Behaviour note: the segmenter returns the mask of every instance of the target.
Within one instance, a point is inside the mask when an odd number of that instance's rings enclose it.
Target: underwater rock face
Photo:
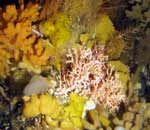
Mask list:
[[[0,94],[0,130],[150,130],[150,43],[150,0],[81,0],[1,0],[0,3]]]
[[[47,79],[45,79],[41,76],[35,75],[35,77],[34,75],[28,84],[27,84],[23,91],[24,95],[28,96],[31,95],[35,94],[39,94],[47,90],[48,88],[48,82],[45,80]]]

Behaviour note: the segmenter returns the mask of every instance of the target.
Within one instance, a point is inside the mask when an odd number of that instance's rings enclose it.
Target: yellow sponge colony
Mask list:
[[[48,94],[43,94],[38,97],[37,95],[35,95],[31,96],[31,100],[28,102],[26,102],[23,110],[23,115],[28,118],[31,117],[38,116],[36,115],[40,114],[48,115],[52,117],[57,117],[59,114],[59,110],[61,110],[57,108],[59,108],[59,105],[57,99]],[[55,110],[55,114],[54,112]]]
[[[51,64],[55,66],[59,71],[60,69],[60,65],[62,60],[61,56],[66,50],[67,47],[68,49],[68,42],[67,42],[70,38],[71,34],[70,25],[71,21],[70,20],[65,14],[61,13],[60,14],[56,14],[56,15],[44,21],[40,24],[40,32],[44,34],[44,35],[48,37],[51,43],[50,49],[49,53],[52,58],[51,59]]]
[[[99,41],[101,44],[105,44],[111,37],[115,32],[115,30],[113,24],[107,15],[101,15],[95,27],[96,32],[96,36]]]
[[[40,104],[40,101],[37,95],[33,95],[31,98],[31,101],[30,102],[26,102],[24,108],[23,112],[24,116],[28,118],[31,117],[38,116],[36,115],[40,114],[39,108]]]
[[[27,118],[33,117],[39,115],[39,114],[43,114],[45,117],[45,122],[50,126],[54,127],[58,127],[58,124],[60,124],[60,128],[64,129],[71,130],[75,128],[82,128],[82,116],[84,109],[85,100],[84,97],[78,96],[78,95],[73,93],[71,94],[70,95],[70,99],[68,103],[69,104],[63,105],[58,103],[60,102],[56,98],[51,95],[46,93],[47,94],[42,94],[38,96],[37,95],[33,95],[31,96],[31,100],[26,102],[25,103],[23,111],[23,115]]]
[[[51,42],[52,42],[52,44],[55,48],[59,48],[63,46],[64,46],[64,45],[70,37],[70,19],[65,15],[61,13],[59,14],[58,14],[47,20],[42,22],[40,25],[40,30],[45,36],[49,37]]]
[[[64,128],[68,127],[64,124],[68,122],[68,124],[71,120],[73,126],[76,128],[82,128],[82,121],[81,119],[84,108],[85,100],[83,97],[76,95],[78,94],[73,93],[70,95],[70,99],[68,105],[64,107],[64,118],[65,120],[61,123],[61,127]]]

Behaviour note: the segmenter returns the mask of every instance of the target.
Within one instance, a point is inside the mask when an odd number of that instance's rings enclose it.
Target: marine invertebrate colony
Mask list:
[[[32,95],[29,101],[25,101],[25,103],[23,111],[23,115],[27,118],[37,116],[40,114],[44,115],[46,123],[50,126],[57,127],[60,125],[61,128],[64,129],[82,128],[82,114],[84,110],[85,98],[73,93],[70,95],[70,99],[67,105],[61,104],[60,104],[58,99],[47,93],[45,93],[38,96],[36,95]],[[78,107],[74,107],[78,105],[79,104],[81,105]]]
[[[147,63],[149,56],[144,58],[135,54],[142,54],[143,50],[148,50],[149,46],[148,43],[150,31],[149,27],[150,23],[150,0],[117,0],[115,1],[109,0],[29,0],[13,0],[5,6],[0,3],[0,82],[0,129],[30,129],[37,130],[41,129],[60,130],[79,130],[86,129],[91,130],[132,129],[150,129],[150,107],[148,91],[149,83],[149,75],[148,70],[143,69],[144,63]],[[127,56],[124,56],[124,49],[134,40]],[[17,1],[14,5],[12,1]],[[140,81],[136,81],[139,76]],[[126,24],[122,24],[125,20]],[[125,36],[132,34],[131,36]]]
[[[125,99],[125,96],[122,91],[122,85],[120,81],[119,82],[119,77],[118,73],[114,71],[112,67],[111,68],[107,67],[106,63],[108,59],[108,57],[104,55],[104,47],[98,46],[95,45],[92,49],[81,48],[77,49],[71,49],[67,55],[67,59],[66,64],[68,67],[66,74],[60,76],[60,83],[58,88],[56,88],[55,95],[58,96],[63,95],[67,97],[69,93],[74,92],[82,96],[89,96],[97,105],[97,103],[103,105],[107,110],[108,108],[111,112],[112,111],[119,108],[119,104],[123,101],[124,103]]]
[[[61,56],[65,53],[69,45],[68,42],[69,38],[70,40],[71,34],[71,28],[70,30],[71,21],[68,16],[63,13],[59,13],[54,15],[48,19],[40,23],[39,28],[41,33],[45,35],[49,40],[50,48],[49,53],[51,57],[51,64],[55,66],[58,69],[60,69],[61,64],[62,60]]]
[[[101,15],[98,20],[95,27],[96,32],[96,36],[98,40],[99,40],[101,44],[106,44],[106,43],[115,33],[115,29],[112,22],[108,16],[106,15]]]
[[[33,34],[32,29],[32,22],[36,21],[38,18],[39,13],[38,12],[38,5],[29,3],[25,8],[23,5],[18,9],[16,9],[15,5],[9,5],[6,7],[6,11],[1,13],[0,16],[1,21],[0,24],[0,49],[2,53],[1,53],[0,57],[3,57],[5,60],[0,60],[0,62],[4,65],[7,70],[5,70],[1,71],[5,74],[1,74],[6,76],[10,69],[8,65],[8,61],[9,63],[11,58],[12,59],[17,63],[24,62],[22,63],[30,65],[36,68],[41,68],[41,67],[46,65],[47,63],[48,57],[49,59],[48,49],[42,39],[38,38],[37,36]]]

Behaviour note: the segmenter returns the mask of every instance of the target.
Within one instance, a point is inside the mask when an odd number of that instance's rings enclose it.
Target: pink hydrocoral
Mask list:
[[[108,57],[104,55],[104,47],[100,47],[96,46],[94,48],[90,49],[82,48],[69,50],[69,52],[67,55],[67,59],[66,64],[69,68],[67,71],[65,75],[61,76],[59,87],[56,90],[55,94],[59,96],[60,95],[68,96],[70,92],[74,92],[82,96],[90,96],[90,97],[96,104],[100,104],[111,111],[112,111],[119,108],[119,104],[123,101],[124,103],[125,99],[125,96],[122,91],[122,83],[120,82],[118,73],[113,70],[113,68],[108,68],[106,64],[107,60],[108,62]]]

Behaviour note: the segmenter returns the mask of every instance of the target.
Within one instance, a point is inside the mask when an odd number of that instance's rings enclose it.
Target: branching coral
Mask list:
[[[38,17],[38,5],[29,3],[26,7],[21,6],[21,8],[17,10],[15,6],[13,5],[9,5],[6,7],[6,11],[2,13],[1,18],[2,19],[1,22],[0,41],[0,47],[2,54],[1,52],[1,57],[6,60],[4,66],[9,66],[7,65],[6,65],[10,58],[15,60],[18,63],[22,62],[26,64],[29,64],[36,68],[46,65],[47,61],[49,57],[48,50],[45,44],[42,40],[42,39],[37,38],[32,32],[32,22],[34,22]]]
[[[70,50],[70,51],[67,55],[67,59],[66,63],[69,68],[66,73],[65,75],[61,75],[59,87],[56,90],[55,95],[58,96],[63,95],[67,97],[69,93],[74,92],[80,94],[78,95],[89,96],[90,94],[90,98],[97,104],[102,104],[106,109],[113,110],[118,109],[119,105],[122,101],[125,101],[125,96],[122,92],[122,85],[120,81],[119,80],[119,76],[117,72],[114,72],[112,67],[108,68],[106,65],[106,63],[108,59],[108,57],[104,55],[104,47],[100,47],[96,46],[94,48],[90,49],[83,48],[75,49]]]

